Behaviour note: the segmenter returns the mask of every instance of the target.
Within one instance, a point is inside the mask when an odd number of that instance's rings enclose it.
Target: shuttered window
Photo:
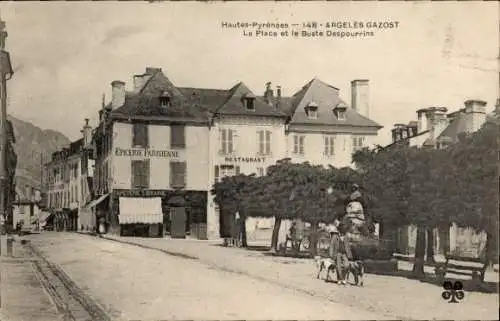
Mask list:
[[[235,131],[230,129],[220,129],[220,138],[221,146],[220,153],[224,155],[233,153],[234,151],[234,141]]]
[[[294,140],[293,153],[295,154],[304,155],[304,146],[305,136],[303,135],[294,135]]]
[[[186,162],[170,162],[170,184],[172,188],[181,188],[185,187],[186,183]]]
[[[217,165],[215,165],[214,170],[214,183],[217,183],[219,180],[219,166]]]
[[[362,136],[354,136],[352,137],[353,147],[353,151],[355,151],[359,150],[363,147],[364,143],[364,137]]]
[[[132,188],[144,189],[149,188],[150,166],[149,160],[134,160],[131,162],[132,166]]]
[[[185,142],[185,126],[183,125],[172,125],[170,126],[171,132],[171,137],[170,135],[171,143],[170,141],[171,147],[172,148],[185,148],[186,143]]]
[[[140,147],[147,148],[149,144],[148,135],[148,128],[146,124],[138,123],[134,123],[133,126],[133,146],[131,147]]]
[[[333,156],[335,153],[335,137],[333,136],[324,136],[324,155],[327,156]]]
[[[258,131],[259,153],[261,155],[269,155],[271,152],[271,131],[267,131],[261,130],[262,131]]]

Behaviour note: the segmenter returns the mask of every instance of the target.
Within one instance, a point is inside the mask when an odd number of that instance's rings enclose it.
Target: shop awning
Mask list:
[[[84,209],[88,210],[94,207],[106,199],[109,195],[110,194],[105,194],[96,199],[91,201],[84,206]]]
[[[150,198],[133,198],[119,197],[119,214],[118,218],[120,224],[132,224],[137,223],[150,224],[163,223],[163,217],[162,206],[160,197]]]
[[[39,221],[40,223],[45,222],[46,222],[48,218],[53,214],[49,212],[40,212],[38,216]]]

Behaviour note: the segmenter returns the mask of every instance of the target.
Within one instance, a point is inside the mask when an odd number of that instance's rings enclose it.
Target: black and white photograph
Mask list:
[[[499,320],[500,57],[500,3],[495,1],[164,1],[12,1],[0,3],[0,321],[272,320]]]

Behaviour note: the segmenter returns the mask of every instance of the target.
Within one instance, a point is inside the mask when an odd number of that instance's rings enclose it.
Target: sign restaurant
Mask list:
[[[263,163],[265,162],[265,158],[263,157],[225,157],[225,162],[230,162],[249,163]]]
[[[115,148],[115,156],[142,157],[148,157],[171,158],[180,158],[179,151],[171,150],[161,150],[147,149],[149,148],[143,149],[129,149]]]

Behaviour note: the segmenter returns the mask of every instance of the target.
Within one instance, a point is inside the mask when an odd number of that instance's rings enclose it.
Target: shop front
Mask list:
[[[110,221],[113,231],[116,231],[123,236],[162,237],[168,235],[173,238],[182,238],[191,237],[199,239],[207,239],[206,230],[206,215],[207,191],[141,190],[114,190],[112,200],[112,213]]]
[[[107,213],[109,212],[109,194],[104,194],[94,199],[84,206],[80,211],[80,220],[84,230],[95,232],[100,231],[100,233],[106,233],[108,224],[105,223],[109,221]],[[101,226],[98,225],[101,224]]]

